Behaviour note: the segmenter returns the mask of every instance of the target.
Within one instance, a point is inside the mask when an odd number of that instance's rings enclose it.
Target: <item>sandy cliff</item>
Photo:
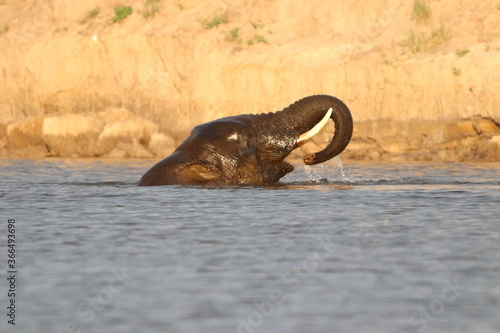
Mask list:
[[[0,0],[0,155],[5,156],[165,156],[185,137],[193,125],[227,115],[276,111],[307,95],[330,94],[342,99],[350,108],[356,121],[354,138],[344,155],[348,158],[382,160],[477,160],[500,161],[500,2],[496,0],[471,1],[427,0],[426,6],[415,8],[415,2],[406,0],[367,0],[361,4],[346,0],[335,1],[235,0],[231,1],[157,0],[127,1],[89,0]],[[133,12],[125,17],[115,15],[116,5],[129,5]],[[304,150],[316,149],[313,144]]]

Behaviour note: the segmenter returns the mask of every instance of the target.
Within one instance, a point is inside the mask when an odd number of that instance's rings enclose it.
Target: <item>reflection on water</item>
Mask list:
[[[19,273],[19,314],[16,329],[22,332],[421,332],[500,332],[498,312],[500,305],[500,171],[496,164],[371,164],[334,161],[318,166],[306,167],[297,164],[295,171],[274,186],[218,187],[207,188],[185,186],[137,187],[136,183],[153,162],[141,160],[89,160],[50,159],[46,160],[0,160],[0,210],[4,219],[15,218],[17,225]],[[0,232],[0,249],[6,249],[5,227]],[[4,318],[0,322],[0,331],[13,330]],[[5,259],[0,265],[1,280],[5,281]],[[6,282],[1,282],[0,287],[5,293]]]

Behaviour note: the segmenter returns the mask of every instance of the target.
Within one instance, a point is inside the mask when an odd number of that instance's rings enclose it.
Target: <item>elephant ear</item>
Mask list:
[[[182,179],[186,179],[190,180],[190,183],[197,184],[208,184],[212,183],[214,184],[225,183],[225,182],[221,175],[202,164],[191,164],[183,168],[180,172]]]

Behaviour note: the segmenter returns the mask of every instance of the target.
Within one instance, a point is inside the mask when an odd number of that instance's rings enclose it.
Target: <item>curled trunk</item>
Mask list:
[[[319,122],[331,107],[333,111],[331,117],[335,125],[335,132],[330,142],[322,151],[310,154],[304,157],[304,162],[309,165],[319,164],[328,160],[340,154],[347,146],[352,136],[353,128],[353,121],[352,116],[347,106],[340,100],[334,97],[326,95],[316,95],[304,98],[292,104],[288,107],[276,113],[284,127],[293,131],[297,138],[301,134],[307,132]]]

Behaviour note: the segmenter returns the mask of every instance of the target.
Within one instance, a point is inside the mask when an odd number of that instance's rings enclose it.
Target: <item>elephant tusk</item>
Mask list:
[[[322,120],[317,123],[313,128],[306,132],[300,135],[295,145],[294,149],[301,147],[303,145],[312,139],[312,137],[319,133],[327,123],[334,109],[330,108],[322,119]]]

